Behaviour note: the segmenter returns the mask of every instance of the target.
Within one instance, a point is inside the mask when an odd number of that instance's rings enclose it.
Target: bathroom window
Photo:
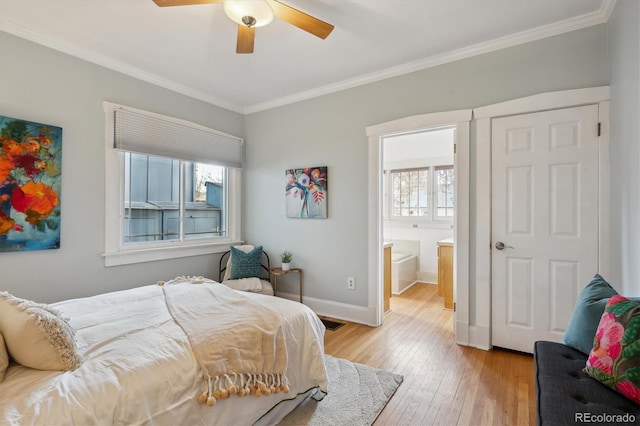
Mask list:
[[[426,220],[452,220],[454,213],[454,172],[453,165],[444,165],[427,167],[393,170],[389,171],[390,183],[390,219],[413,218],[420,218]]]
[[[393,192],[392,212],[392,216],[405,217],[429,217],[429,168],[423,168],[421,169],[410,169],[393,171],[391,175]]]
[[[454,214],[454,169],[452,164],[447,166],[439,166],[435,167],[435,180],[437,199],[436,218],[439,219],[453,218]]]

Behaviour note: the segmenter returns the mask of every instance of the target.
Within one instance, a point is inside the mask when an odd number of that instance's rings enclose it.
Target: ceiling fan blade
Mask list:
[[[193,5],[204,4],[223,3],[225,0],[153,0],[156,5],[160,7],[173,6],[180,6]]]
[[[293,25],[318,37],[324,39],[329,35],[334,28],[334,26],[305,13],[284,4],[276,0],[267,0],[269,4],[272,8],[275,16]]]
[[[250,27],[243,25],[238,24],[238,31],[236,53],[240,54],[244,54],[253,53],[254,49],[255,29],[254,27]]]

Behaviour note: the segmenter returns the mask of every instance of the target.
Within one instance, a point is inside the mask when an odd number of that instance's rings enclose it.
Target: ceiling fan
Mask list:
[[[266,25],[272,21],[274,16],[287,22],[322,39],[326,38],[334,28],[334,26],[276,0],[153,0],[155,4],[161,7],[170,6],[179,6],[218,3],[223,3],[225,12],[229,18],[238,23],[238,29],[236,53],[253,53],[254,48],[255,28]]]

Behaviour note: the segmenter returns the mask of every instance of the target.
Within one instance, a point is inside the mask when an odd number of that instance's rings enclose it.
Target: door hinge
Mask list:
[[[597,125],[597,136],[600,137],[601,135],[601,125],[600,121]]]
[[[456,304],[454,301],[453,306],[453,312],[456,312]]]
[[[456,154],[457,152],[457,144],[454,143],[453,148],[453,153]]]

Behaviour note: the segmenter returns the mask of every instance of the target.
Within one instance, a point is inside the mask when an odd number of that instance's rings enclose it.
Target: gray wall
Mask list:
[[[105,123],[102,102],[106,100],[188,120],[242,137],[244,132],[242,115],[198,101],[69,56],[10,35],[0,31],[0,114],[63,127],[61,218],[61,249],[55,250],[10,253],[0,253],[0,290],[6,290],[18,296],[47,302],[133,287],[181,275],[214,275],[217,271],[216,256],[205,256],[126,266],[105,268],[101,254],[104,250],[104,211]]]
[[[618,0],[613,13],[608,23],[608,36],[611,95],[611,184],[610,199],[612,207],[611,212],[611,272],[610,282],[620,291],[629,296],[640,296],[640,198],[639,194],[640,170],[640,16],[640,3],[636,0]]]
[[[515,47],[447,64],[278,108],[246,116],[247,154],[244,233],[248,240],[264,244],[267,249],[276,253],[285,247],[295,253],[294,264],[305,269],[305,296],[363,306],[368,302],[367,284],[368,145],[364,130],[367,126],[418,114],[472,108],[544,92],[608,85],[608,70],[606,59],[606,25],[600,25]],[[329,186],[329,218],[325,220],[286,219],[284,208],[284,169],[316,165],[328,166]],[[356,291],[348,290],[345,283],[348,276],[356,276]],[[471,180],[475,173],[475,145],[471,141]],[[298,292],[293,281],[278,288],[294,293]],[[471,223],[474,223],[475,194],[471,193]],[[475,293],[471,282],[471,305]],[[471,277],[476,266],[471,265]]]
[[[243,230],[246,241],[263,244],[278,264],[277,254],[285,248],[294,252],[294,266],[304,267],[305,295],[334,302],[367,306],[367,248],[368,170],[366,126],[417,114],[476,107],[543,92],[605,85],[609,83],[606,59],[607,25],[601,25],[393,78],[243,117],[238,114],[194,100],[0,32],[0,114],[63,127],[62,246],[59,250],[0,254],[0,290],[45,302],[131,287],[182,274],[215,276],[217,266],[215,256],[106,268],[101,255],[104,248],[104,118],[101,102],[107,100],[182,118],[246,138],[246,155]],[[316,165],[329,167],[329,218],[325,220],[286,219],[283,193],[285,169]],[[295,280],[281,280],[278,289],[296,294]],[[346,277],[356,276],[356,291],[346,290]],[[471,177],[475,172],[475,147],[471,143]],[[472,216],[476,196],[471,193]]]

